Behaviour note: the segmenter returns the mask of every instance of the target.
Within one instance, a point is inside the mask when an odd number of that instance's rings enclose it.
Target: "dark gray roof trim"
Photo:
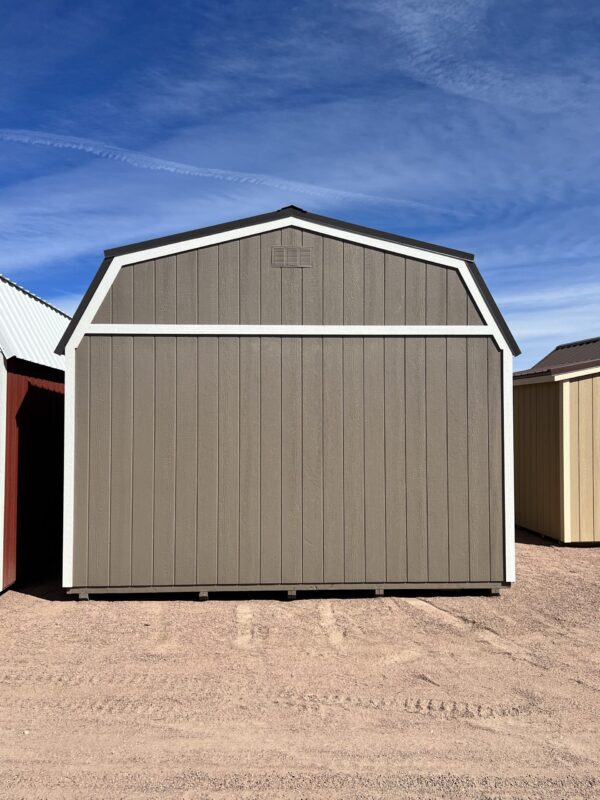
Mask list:
[[[64,354],[65,347],[114,257],[136,253],[142,250],[173,244],[183,243],[190,240],[294,216],[339,230],[341,233],[351,232],[368,236],[389,242],[402,244],[423,250],[464,260],[476,284],[480,290],[495,320],[506,339],[514,355],[518,355],[521,351],[518,346],[475,264],[473,254],[401,236],[312,213],[295,206],[287,206],[276,211],[212,226],[197,229],[169,236],[157,238],[115,248],[105,250],[105,257],[91,283],[56,349],[57,354]]]
[[[593,338],[560,344],[529,369],[514,373],[514,379],[567,373],[581,369],[592,368],[600,365],[600,337]]]

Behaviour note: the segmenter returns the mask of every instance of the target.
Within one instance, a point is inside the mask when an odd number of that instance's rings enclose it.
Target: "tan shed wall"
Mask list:
[[[536,532],[559,539],[563,536],[561,504],[561,446],[560,435],[561,425],[560,386],[556,383],[539,383],[514,387],[514,421],[515,499],[515,512],[517,525]]]
[[[152,337],[86,336],[76,352],[74,585],[94,587],[212,586],[350,583],[472,583],[504,580],[502,413],[502,357],[489,338]]]
[[[182,253],[157,260],[123,267],[95,317],[94,323],[139,324],[328,324],[453,325],[482,324],[482,319],[457,271],[293,228],[285,229]],[[276,267],[271,264],[272,247],[283,244],[312,247],[314,266],[303,268]]]
[[[566,457],[569,458],[568,471],[570,478],[570,526],[571,542],[600,542],[600,375],[571,380],[565,383],[565,391],[568,392],[569,428],[565,439],[566,445]]]

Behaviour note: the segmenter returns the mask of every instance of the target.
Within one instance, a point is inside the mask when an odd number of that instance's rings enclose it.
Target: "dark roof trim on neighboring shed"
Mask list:
[[[600,365],[600,337],[596,337],[560,344],[529,369],[515,372],[513,376],[515,380],[563,374],[578,371],[584,369],[592,369]]]
[[[514,356],[521,352],[473,259],[473,254],[410,238],[404,237],[379,230],[308,212],[296,206],[291,205],[272,212],[232,221],[222,224],[197,229],[105,250],[105,257],[84,296],[56,349],[56,353],[63,355],[67,343],[95,293],[114,257],[132,254],[147,249],[181,243],[191,240],[290,217],[297,217],[299,221],[303,219],[338,230],[342,233],[347,232],[355,233],[420,249],[427,252],[436,253],[464,260],[494,319],[504,336]]]

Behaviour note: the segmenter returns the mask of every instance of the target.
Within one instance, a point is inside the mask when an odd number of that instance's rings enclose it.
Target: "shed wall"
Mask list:
[[[482,324],[482,319],[457,271],[294,228],[285,229],[186,252],[156,260],[122,267],[93,321],[98,323],[278,324],[328,324],[453,325]],[[312,266],[303,269],[272,266],[272,247],[282,245],[312,247]]]
[[[74,586],[98,587],[236,586],[240,585],[487,582],[504,580],[502,413],[502,357],[491,338],[426,338],[138,336],[85,336],[76,353],[75,442]],[[355,297],[344,280],[345,299],[339,301],[353,323],[363,321],[350,313]],[[295,306],[288,295],[281,288],[282,306]]]
[[[600,375],[590,377],[570,380],[565,388],[569,395],[569,428],[565,440],[567,444],[565,457],[569,458],[570,494],[570,522],[571,542],[600,542]]]
[[[561,429],[560,386],[556,383],[538,383],[514,387],[514,410],[515,504],[516,522],[521,527],[559,539],[563,536],[561,501]]]

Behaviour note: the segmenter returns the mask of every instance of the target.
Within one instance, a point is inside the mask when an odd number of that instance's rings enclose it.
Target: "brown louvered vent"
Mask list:
[[[312,267],[312,247],[288,246],[274,246],[272,249],[272,265],[279,267]]]

